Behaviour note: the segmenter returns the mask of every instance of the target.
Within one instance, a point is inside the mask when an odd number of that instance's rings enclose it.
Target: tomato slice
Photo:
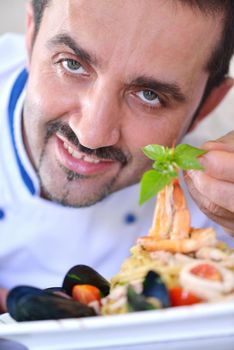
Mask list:
[[[216,267],[210,264],[204,263],[203,264],[201,263],[190,270],[190,273],[201,278],[202,278],[214,281],[222,281],[222,276],[218,270],[217,271]]]
[[[91,302],[96,301],[100,302],[101,298],[101,294],[99,289],[96,287],[91,285],[85,284],[83,285],[75,285],[72,290],[72,295],[73,299],[80,302],[84,304],[88,304]]]
[[[202,302],[203,300],[197,297],[193,294],[189,292],[178,286],[170,289],[169,288],[169,293],[171,304],[171,306],[175,307],[178,306],[192,305],[195,304]]]

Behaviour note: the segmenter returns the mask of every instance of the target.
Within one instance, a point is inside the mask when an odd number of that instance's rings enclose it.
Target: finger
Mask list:
[[[8,291],[6,289],[2,288],[0,288],[0,313],[3,313],[7,311],[6,301],[8,293]]]
[[[199,157],[199,162],[203,165],[206,174],[211,176],[217,179],[222,180],[229,182],[233,182],[234,184],[234,153],[224,151],[220,151],[214,150],[215,151],[210,151],[205,154],[201,157]]]
[[[230,235],[234,235],[234,230],[233,213],[219,206],[212,202],[205,196],[198,191],[194,186],[192,180],[188,177],[187,176],[185,180],[188,186],[190,192],[193,198],[203,212],[212,220],[217,223],[225,229]]]
[[[221,181],[214,178],[206,174],[199,171],[189,171],[188,174],[193,183],[193,185],[201,195],[209,199],[209,201],[215,204],[216,206],[221,207],[231,212],[234,217],[234,184],[225,181]]]
[[[202,147],[204,149],[209,151],[210,150],[221,150],[229,152],[234,152],[234,130],[232,131],[218,139],[213,141],[209,141],[203,144]]]
[[[222,225],[224,230],[230,235],[234,237],[234,227],[232,228],[227,228],[223,225]]]
[[[209,214],[210,214],[217,219],[216,221],[219,219],[225,218],[225,220],[232,220],[233,222],[233,216],[234,214],[228,210],[222,207],[221,207],[213,202],[208,198],[207,198],[205,194],[200,193],[194,185],[193,181],[188,177],[186,177],[185,180],[188,186],[189,191],[191,195],[200,208],[206,215],[210,217]]]
[[[206,215],[213,221],[217,223],[221,226],[222,226],[225,231],[230,235],[234,237],[234,225],[233,220],[227,219],[226,218],[217,216],[210,213]]]

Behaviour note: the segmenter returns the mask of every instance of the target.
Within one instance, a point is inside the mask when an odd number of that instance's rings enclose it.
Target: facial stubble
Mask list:
[[[121,150],[111,147],[105,147],[97,149],[89,149],[81,145],[78,139],[69,126],[60,122],[54,121],[48,124],[43,146],[40,156],[37,169],[36,169],[40,184],[42,196],[52,201],[60,204],[64,206],[80,208],[83,207],[87,207],[101,201],[114,191],[115,185],[123,168],[127,165],[131,157],[124,154]],[[85,154],[90,155],[95,155],[95,157],[102,159],[109,159],[117,161],[120,165],[118,172],[95,192],[95,191],[85,199],[81,200],[79,198],[79,193],[85,196],[82,186],[83,182],[93,181],[101,175],[85,176],[75,172],[66,168],[56,159],[56,163],[58,167],[64,175],[63,187],[59,191],[60,195],[57,195],[49,189],[44,180],[43,169],[43,165],[48,161],[47,148],[49,141],[56,133],[62,134],[68,141]],[[71,196],[71,183],[75,184],[78,193],[76,202],[70,200]],[[46,176],[52,176],[54,175],[48,174]]]

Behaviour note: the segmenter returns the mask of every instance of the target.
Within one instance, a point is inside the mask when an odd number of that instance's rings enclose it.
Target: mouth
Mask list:
[[[88,155],[81,152],[73,145],[60,135],[56,134],[57,147],[56,148],[57,158],[60,164],[61,164],[67,169],[81,175],[86,176],[94,175],[108,171],[112,169],[118,162],[114,160],[97,158],[95,155]]]

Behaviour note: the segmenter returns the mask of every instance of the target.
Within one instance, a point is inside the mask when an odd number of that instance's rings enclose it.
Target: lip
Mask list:
[[[77,159],[72,156],[64,147],[64,142],[66,142],[69,146],[69,142],[64,140],[56,135],[55,137],[56,139],[56,143],[57,157],[60,163],[66,168],[76,173],[84,176],[95,175],[107,171],[115,165],[117,164],[117,162],[112,160],[100,160],[99,164],[88,162],[82,159]],[[75,147],[71,145],[72,149],[73,148]]]

